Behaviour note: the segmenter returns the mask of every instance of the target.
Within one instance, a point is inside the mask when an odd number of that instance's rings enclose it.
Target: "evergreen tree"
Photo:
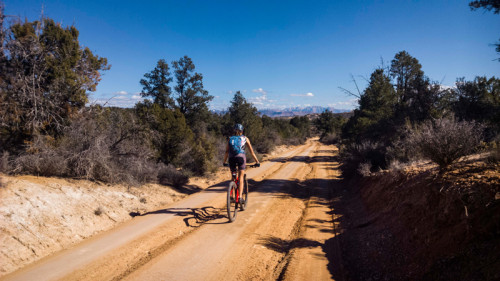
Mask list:
[[[395,84],[397,97],[398,98],[397,102],[401,104],[405,104],[411,99],[412,95],[412,88],[418,81],[423,79],[424,75],[423,71],[421,70],[421,66],[417,59],[408,54],[406,51],[402,51],[397,53],[394,58],[391,62],[390,73],[391,77],[397,80]]]
[[[241,93],[240,91],[237,91],[234,96],[228,111],[229,120],[229,124],[226,124],[226,135],[230,135],[233,131],[232,128],[234,124],[238,123],[243,125],[245,129],[245,135],[247,135],[258,148],[258,143],[261,139],[262,135],[262,120],[259,116],[257,108],[247,101]]]
[[[493,77],[489,78],[485,77],[477,77],[472,81],[467,81],[463,78],[457,80],[456,87],[456,93],[457,99],[454,106],[456,116],[462,120],[472,121],[472,120],[480,122],[489,126],[496,133],[500,133],[500,79]]]
[[[320,133],[321,131],[321,137],[323,137],[328,134],[333,133],[337,134],[340,133],[342,127],[345,121],[340,115],[336,115],[330,111],[328,110],[327,110],[320,114],[318,118],[314,120],[314,124],[318,130]]]
[[[296,128],[297,128],[301,136],[307,138],[311,136],[310,129],[311,122],[307,116],[295,116],[290,120],[290,124]]]
[[[417,59],[408,54],[405,50],[396,54],[391,63],[390,72],[391,77],[395,79],[396,96],[397,96],[395,117],[397,123],[402,124],[407,118],[412,122],[421,122],[431,117],[433,112],[433,107],[437,101],[440,93],[440,89],[438,85],[433,85],[421,69],[422,67]]]
[[[473,10],[481,8],[483,8],[489,11],[494,10],[492,11],[496,14],[499,14],[500,12],[500,0],[477,0],[469,3],[469,5]]]
[[[193,135],[186,123],[184,115],[177,109],[173,110],[165,107],[157,103],[153,103],[148,100],[144,100],[146,101],[136,104],[136,113],[145,124],[147,126],[151,129],[153,145],[157,152],[157,158],[166,164],[180,164],[178,161],[181,152],[191,145],[193,140]]]
[[[26,21],[13,24],[6,30],[3,26],[3,11],[1,12],[1,41],[2,50],[0,58],[0,100],[2,104],[0,111],[0,140],[4,146],[18,145],[29,139],[35,134],[49,134],[54,136],[61,133],[63,126],[67,125],[69,118],[85,105],[88,100],[87,91],[95,91],[97,85],[100,80],[100,71],[109,69],[106,59],[96,56],[87,48],[81,47],[78,40],[79,32],[74,26],[64,28],[47,18],[32,22]]]
[[[359,107],[343,129],[343,134],[344,138],[354,139],[359,142],[367,139],[377,141],[391,129],[389,125],[394,114],[398,96],[397,96],[389,77],[384,72],[384,70],[379,68],[374,71],[371,76],[369,85],[364,91],[359,100]],[[400,80],[401,88],[404,88],[405,82],[408,78],[404,78]]]
[[[171,88],[168,84],[173,81],[170,75],[168,63],[164,59],[160,59],[157,63],[156,67],[149,73],[147,73],[143,76],[146,78],[140,80],[140,84],[144,87],[141,93],[141,96],[146,97],[152,97],[154,103],[164,108],[174,108],[175,104],[174,99],[170,96],[172,95]]]
[[[207,103],[213,99],[213,96],[209,95],[203,86],[203,75],[199,73],[194,72],[195,66],[191,59],[187,56],[185,56],[176,61],[172,62],[173,67],[175,70],[175,76],[177,84],[174,88],[177,94],[177,98],[176,99],[179,110],[184,114],[189,125],[193,126],[197,122],[207,119],[209,114]]]

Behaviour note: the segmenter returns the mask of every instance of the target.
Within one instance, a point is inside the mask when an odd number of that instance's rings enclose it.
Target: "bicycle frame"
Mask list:
[[[236,196],[234,196],[234,197],[237,203],[238,201],[239,203],[239,179],[237,173],[238,172],[232,172],[232,180],[236,185],[237,189],[236,187]],[[231,196],[233,196],[232,191],[234,190],[231,190]]]
[[[238,176],[238,172],[232,171],[231,173],[232,177],[227,190],[227,209],[229,221],[232,222],[236,219],[235,218],[239,207],[242,212],[246,208],[248,201],[248,184],[246,180],[246,174],[244,179],[240,179]],[[244,180],[243,194],[240,194],[239,187],[239,181]],[[244,201],[243,204],[240,200],[240,196],[244,196]],[[249,165],[250,168],[258,167],[260,165]]]

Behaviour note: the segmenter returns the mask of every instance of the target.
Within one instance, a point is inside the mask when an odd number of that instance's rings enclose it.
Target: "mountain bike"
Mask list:
[[[242,211],[244,211],[248,205],[248,183],[246,173],[244,176],[244,182],[243,193],[241,197],[243,200],[243,202],[240,201],[239,187],[239,180],[237,171],[232,171],[232,178],[228,186],[227,191],[227,209],[229,221],[232,222],[235,220],[238,211],[238,207]],[[260,164],[255,164],[246,167],[251,168],[260,167]],[[223,165],[227,167],[229,165],[225,164]]]

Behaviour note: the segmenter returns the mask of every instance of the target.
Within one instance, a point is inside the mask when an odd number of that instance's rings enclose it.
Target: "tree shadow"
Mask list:
[[[198,186],[194,185],[182,185],[184,186],[174,187],[175,186],[171,187],[178,192],[185,194],[190,195],[194,193],[196,193],[202,190],[203,189]]]
[[[255,183],[255,190],[260,193],[289,198],[296,198],[304,200],[312,200],[313,204],[309,204],[308,208],[326,208],[325,212],[330,219],[310,219],[304,222],[303,229],[312,228],[319,232],[331,234],[332,237],[323,242],[313,240],[300,237],[294,239],[288,240],[272,236],[267,236],[259,239],[259,244],[271,250],[285,254],[294,249],[303,248],[312,248],[319,247],[324,254],[318,254],[318,258],[326,258],[328,262],[327,268],[331,275],[336,280],[346,280],[346,275],[343,260],[343,253],[341,247],[341,241],[345,231],[345,225],[343,209],[341,206],[343,199],[343,184],[341,178],[312,178],[304,181],[285,180],[275,179],[268,179],[261,182]],[[315,163],[320,169],[333,170],[337,170],[339,166],[339,157],[332,155],[337,152],[334,150],[321,151],[321,153],[330,153],[330,155],[324,156],[291,157],[287,159],[287,162],[292,162]]]
[[[323,245],[316,241],[303,238],[298,238],[290,240],[280,239],[282,238],[271,236],[266,236],[259,239],[258,243],[263,246],[271,250],[281,253],[286,253],[293,249],[298,248],[308,248],[319,247]]]

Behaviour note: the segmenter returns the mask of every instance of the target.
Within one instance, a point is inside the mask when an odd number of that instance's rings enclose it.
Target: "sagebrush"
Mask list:
[[[459,121],[452,117],[447,117],[434,120],[430,120],[425,122],[420,125],[409,128],[406,144],[408,148],[412,148],[415,155],[429,159],[439,165],[440,171],[445,171],[450,165],[464,156],[469,155],[477,151],[482,139],[483,126],[475,121]]]

